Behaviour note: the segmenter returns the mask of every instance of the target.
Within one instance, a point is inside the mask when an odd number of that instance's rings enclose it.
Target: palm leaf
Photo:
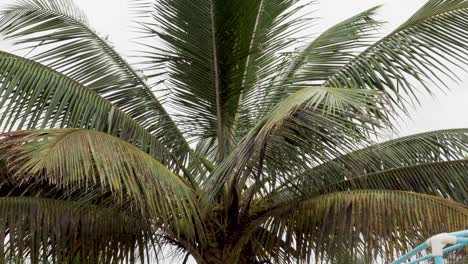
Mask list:
[[[301,1],[281,1],[261,0],[258,5],[255,16],[256,20],[252,33],[249,52],[245,62],[244,77],[241,84],[242,88],[241,94],[239,98],[237,117],[234,126],[234,131],[237,135],[237,139],[241,139],[259,118],[258,116],[266,106],[266,102],[258,104],[260,97],[268,96],[269,92],[283,87],[271,81],[272,76],[276,76],[284,63],[284,58],[285,50],[290,47],[295,45],[303,37],[295,37],[301,30],[311,26],[312,22],[316,20],[306,13],[307,8],[311,8],[315,1],[309,1],[303,4]],[[300,13],[302,14],[300,19],[294,18]]]
[[[360,13],[333,26],[321,34],[305,47],[299,50],[292,60],[290,68],[288,68],[285,75],[282,79],[282,82],[293,83],[300,83],[303,79],[309,82],[315,82],[304,85],[316,85],[327,76],[331,75],[354,58],[359,50],[368,46],[376,38],[375,33],[381,23],[375,20],[376,13],[380,7],[377,6]]]
[[[321,195],[306,200],[289,202],[273,201],[274,207],[263,207],[258,213],[258,222],[254,221],[250,230],[237,246],[239,248],[250,239],[250,235],[260,226],[269,231],[256,236],[261,242],[266,250],[280,246],[277,241],[284,241],[285,245],[295,244],[295,251],[285,251],[289,253],[285,259],[295,258],[299,263],[309,263],[310,259],[314,256],[323,262],[328,262],[344,250],[355,256],[364,256],[368,259],[375,259],[378,255],[390,260],[397,254],[404,252],[416,244],[437,233],[454,231],[465,228],[468,223],[468,208],[462,205],[447,199],[421,194],[400,191],[360,190],[362,191],[338,192]],[[275,259],[276,255],[273,251],[269,251],[270,259]]]
[[[137,146],[169,167],[173,168],[182,166],[181,162],[177,160],[171,152],[155,137],[147,130],[125,113],[121,111],[108,101],[89,89],[73,80],[42,65],[4,52],[0,52],[0,73],[3,80],[0,84],[0,105],[2,110],[0,114],[0,126],[3,131],[8,131],[20,129],[24,127],[29,128],[64,127],[93,129],[117,136]]]
[[[370,189],[379,190],[402,190],[429,194],[444,197],[456,201],[462,204],[468,205],[468,169],[467,171],[468,160],[459,160],[455,161],[436,162],[381,171],[364,175],[332,184],[321,189],[319,193],[325,193],[350,190]],[[302,186],[298,185],[304,192],[308,192]]]
[[[423,164],[430,164],[435,162],[454,161],[467,158],[468,152],[468,133],[467,129],[453,129],[449,130],[444,130],[427,132],[408,136],[373,145],[347,154],[304,171],[303,173],[296,171],[297,175],[295,179],[285,183],[283,187],[287,186],[292,191],[299,191],[300,193],[315,192],[328,185],[376,172]]]
[[[85,16],[71,0],[25,0],[12,4],[0,10],[0,31],[9,39],[15,40],[15,44],[30,51],[28,55],[31,59],[42,63],[64,74],[89,88],[109,101],[132,118],[157,138],[181,160],[187,158],[191,150],[178,128],[154,94],[151,88],[145,81],[145,77],[116,52],[108,40],[101,37],[90,28]]]
[[[160,163],[134,146],[110,135],[95,131],[71,129],[19,131],[3,135],[0,145],[2,156],[17,181],[26,183],[31,180],[48,182],[63,189],[73,191],[78,188],[84,191],[91,190],[96,186],[104,192],[110,191],[117,202],[123,203],[130,201],[135,204],[141,215],[151,218],[159,225],[171,231],[175,230],[176,236],[185,237],[189,240],[195,235],[194,228],[200,227],[198,220],[198,209],[195,195],[182,179],[170,171]],[[180,219],[176,224],[174,219]]]
[[[272,74],[277,61],[277,52],[293,41],[284,37],[302,24],[300,20],[289,20],[293,14],[302,8],[293,6],[299,1],[294,0],[268,1],[239,1],[235,4],[220,0],[198,1],[165,0],[154,3],[153,21],[141,23],[141,27],[145,35],[144,45],[148,51],[142,54],[155,72],[161,72],[161,68],[167,68],[168,86],[174,94],[172,100],[180,121],[187,132],[197,139],[216,138],[217,158],[222,161],[230,151],[236,141],[236,131],[238,127],[238,104],[245,98],[242,94],[251,88],[260,81],[265,81],[265,77]],[[164,45],[155,44],[162,41]],[[148,43],[153,38],[153,43]]]
[[[455,76],[452,69],[446,65],[461,67],[466,61],[468,33],[466,29],[468,6],[468,2],[464,0],[449,1],[445,0],[430,0],[408,20],[391,33],[362,52],[324,82],[324,86],[385,90],[395,101],[399,101],[407,95],[412,99],[417,100],[415,82],[424,86],[427,91],[434,90],[429,86],[430,82],[440,87],[449,85],[440,76],[447,76],[451,79]]]
[[[259,91],[264,96],[260,110],[252,102],[258,99],[258,91],[250,96],[257,97],[250,100],[245,100],[250,104],[245,106],[249,110],[245,110],[249,116],[257,115],[261,117],[265,115],[275,106],[292,93],[306,86],[314,86],[319,85],[328,77],[332,75],[353,59],[362,48],[369,46],[376,37],[375,32],[380,25],[374,18],[379,7],[374,7],[339,23],[333,26],[321,34],[306,46],[302,47],[291,53],[282,56],[285,61],[285,66],[279,68],[281,74],[276,73],[275,79],[266,86],[264,91]]]
[[[147,23],[144,27],[149,35],[159,37],[165,44],[166,48],[161,50],[160,45],[151,48],[151,53],[147,56],[149,61],[155,65],[156,70],[161,67],[158,63],[167,63],[172,72],[170,74],[170,81],[178,101],[176,106],[180,113],[187,116],[182,121],[184,126],[189,128],[194,136],[213,137],[217,138],[219,149],[218,158],[222,157],[228,150],[232,136],[228,134],[228,110],[225,105],[227,99],[231,96],[235,97],[238,91],[229,91],[227,85],[220,82],[230,69],[221,69],[221,61],[232,58],[232,49],[233,39],[223,39],[228,33],[237,34],[236,30],[228,28],[221,30],[223,27],[222,23],[230,19],[219,19],[224,8],[216,1],[192,1],[166,0],[155,3],[154,25]],[[236,6],[245,7],[244,3],[234,5],[225,5],[227,9],[232,9]],[[231,19],[239,14],[224,13]],[[239,23],[231,23],[236,29],[240,29]],[[255,4],[251,4],[246,10],[250,10]],[[184,28],[182,24],[192,25]],[[197,126],[189,125],[196,122]],[[221,54],[225,49],[227,54]]]
[[[32,264],[45,263],[61,263],[78,261],[82,263],[98,263],[102,261],[106,263],[142,263],[151,263],[146,252],[151,251],[152,237],[151,225],[143,219],[134,218],[124,214],[98,207],[77,205],[71,202],[57,200],[28,197],[0,197],[0,241],[0,262],[5,263],[12,263],[12,257],[18,261],[28,259]]]
[[[279,105],[253,129],[245,137],[226,161],[219,165],[212,174],[213,181],[206,185],[216,193],[228,178],[235,180],[231,181],[242,186],[250,179],[259,182],[262,177],[263,161],[277,164],[281,163],[284,168],[289,161],[296,166],[310,166],[317,162],[331,159],[340,155],[339,151],[352,149],[356,149],[361,140],[365,140],[364,134],[373,126],[378,126],[379,120],[369,118],[368,112],[382,103],[381,99],[378,94],[349,89],[338,89],[326,87],[304,88],[290,96]],[[310,116],[314,116],[315,124],[311,125],[303,121]],[[265,176],[265,180],[270,181],[272,187],[276,185],[274,177]],[[295,153],[287,156],[278,156],[285,153]],[[232,171],[243,172],[233,176]],[[294,171],[295,167],[288,167],[288,171]],[[304,129],[303,134],[299,129]]]

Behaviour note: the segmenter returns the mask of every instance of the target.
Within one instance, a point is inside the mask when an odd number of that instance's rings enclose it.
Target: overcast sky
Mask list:
[[[401,135],[432,130],[450,128],[468,127],[468,86],[468,74],[463,73],[459,76],[462,80],[461,84],[451,86],[451,90],[448,94],[436,93],[435,97],[421,96],[421,106],[412,112],[412,121],[405,121],[402,125]],[[380,19],[388,22],[385,28],[386,33],[401,23],[419,8],[425,1],[421,0],[323,0],[314,7],[318,9],[317,16],[322,18],[321,23],[316,27],[311,29],[311,35],[316,34],[328,27],[361,11],[377,5],[383,5],[380,11]],[[132,36],[130,26],[131,17],[128,11],[128,5],[131,0],[75,0],[87,14],[92,27],[103,35],[109,35],[110,39],[119,51],[126,55],[131,54],[132,49],[137,48],[129,41]],[[0,41],[0,49],[11,51],[11,47]],[[0,5],[11,3],[16,0],[0,0]]]

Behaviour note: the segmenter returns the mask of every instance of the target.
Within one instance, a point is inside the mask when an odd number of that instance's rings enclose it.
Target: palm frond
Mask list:
[[[252,228],[240,242],[237,246],[241,247],[242,243],[248,243],[250,236],[259,226],[268,231],[256,235],[272,260],[278,256],[271,250],[282,245],[277,242],[283,240],[285,245],[294,245],[294,250],[284,250],[286,254],[285,259],[295,259],[300,263],[308,263],[313,257],[326,263],[332,261],[340,253],[347,252],[355,257],[364,256],[371,261],[380,256],[391,260],[395,255],[405,251],[434,234],[453,231],[464,228],[468,225],[468,208],[462,205],[447,199],[421,194],[398,191],[363,190],[359,191],[331,193],[314,197],[307,200],[290,202],[272,201],[275,205],[258,213],[260,219],[252,224]]]
[[[76,261],[80,263],[151,263],[148,253],[158,246],[153,244],[153,234],[150,223],[141,218],[136,218],[120,213],[94,206],[87,206],[77,205],[72,202],[31,197],[0,197],[0,262],[5,263],[18,263],[11,260],[27,260],[34,264],[43,263],[72,263]]]
[[[436,162],[453,161],[468,158],[468,129],[453,129],[446,130],[434,131],[412,135],[373,145],[347,154],[304,171],[302,173],[298,171],[297,177],[283,185],[292,191],[307,192],[315,192],[324,187],[339,182],[377,172],[422,164],[428,164]]]
[[[222,160],[231,150],[236,140],[235,136],[238,125],[238,105],[243,99],[243,93],[266,76],[273,74],[278,52],[293,41],[286,38],[287,33],[300,26],[302,20],[286,21],[301,8],[293,7],[298,1],[294,0],[273,1],[269,0],[255,1],[239,1],[234,4],[223,0],[197,1],[165,0],[155,2],[152,22],[142,23],[142,29],[146,36],[145,40],[156,39],[163,42],[165,46],[144,43],[148,51],[142,55],[147,58],[147,63],[153,65],[153,71],[160,72],[162,67],[167,67],[168,86],[173,92],[172,100],[180,121],[187,131],[198,139],[217,138],[218,159]]]
[[[195,233],[194,229],[200,227],[198,211],[195,194],[181,178],[170,171],[156,160],[136,147],[122,140],[104,133],[86,130],[68,129],[53,129],[49,130],[41,130],[21,131],[3,134],[0,146],[2,157],[7,163],[7,168],[12,171],[13,177],[17,181],[26,183],[31,180],[48,182],[63,189],[74,191],[77,187],[85,192],[96,187],[104,192],[110,191],[116,201],[123,203],[130,201],[136,205],[134,210],[139,211],[145,217],[150,217],[161,226],[175,232],[177,237],[185,236],[188,240],[192,239]]]
[[[17,45],[29,51],[28,56],[33,60],[44,64],[64,74],[89,88],[109,101],[118,108],[127,114],[157,138],[181,160],[187,158],[191,150],[178,128],[154,94],[151,87],[146,83],[143,72],[136,70],[123,58],[116,51],[106,37],[101,37],[90,28],[85,16],[71,0],[22,0],[0,9],[0,31],[9,39],[13,39]]]
[[[435,162],[386,170],[351,178],[322,188],[318,193],[325,193],[352,190],[368,190],[372,189],[377,190],[401,190],[434,195],[444,197],[468,206],[468,160],[458,160],[456,161]],[[298,186],[305,193],[309,190],[298,184]]]
[[[381,23],[375,20],[376,13],[380,6],[377,6],[360,13],[333,26],[314,39],[309,45],[299,50],[295,56],[281,81],[288,84],[301,83],[301,79],[310,82],[315,82],[304,85],[316,85],[334,73],[344,65],[350,62],[356,56],[359,49],[369,46],[376,37],[375,33]]]
[[[273,80],[266,86],[264,91],[256,91],[251,100],[246,100],[249,104],[244,107],[249,110],[245,110],[249,116],[258,116],[253,120],[257,120],[267,114],[274,107],[292,93],[306,86],[317,86],[340,69],[354,58],[358,54],[359,50],[369,46],[376,37],[375,32],[380,25],[374,18],[379,7],[377,6],[343,21],[333,26],[321,34],[306,46],[299,48],[295,51],[282,56],[285,62],[284,66],[276,69],[277,73]],[[261,109],[258,109],[257,104],[253,104],[258,97],[258,93],[262,94]]]
[[[315,0],[304,3],[300,1],[280,1],[262,0],[259,4],[256,15],[256,21],[252,34],[248,57],[245,62],[244,76],[242,82],[242,89],[238,105],[238,111],[233,130],[237,139],[241,139],[259,118],[260,114],[265,107],[265,103],[259,104],[261,97],[269,96],[269,92],[281,87],[281,86],[271,81],[272,76],[278,76],[278,70],[283,68],[285,54],[288,48],[297,44],[303,38],[299,34],[304,29],[310,27],[315,19],[308,14],[306,10],[315,4]],[[301,18],[296,18],[299,13]]]
[[[29,129],[36,128],[48,128],[61,127],[95,129],[117,136],[137,146],[171,168],[179,168],[183,165],[174,156],[159,140],[127,114],[120,110],[108,101],[79,83],[40,64],[0,51],[0,73],[2,80],[0,84],[0,128],[4,131],[10,131],[25,128]]]
[[[400,103],[408,99],[417,101],[417,83],[421,84],[430,93],[434,89],[429,84],[433,84],[441,88],[449,85],[441,76],[447,76],[453,79],[455,75],[449,66],[460,67],[466,63],[468,32],[466,28],[468,8],[468,0],[430,0],[409,19],[394,31],[362,52],[329,78],[323,85],[327,86],[382,90],[388,93],[396,102]]]

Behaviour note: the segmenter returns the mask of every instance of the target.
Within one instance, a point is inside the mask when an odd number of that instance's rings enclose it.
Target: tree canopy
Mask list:
[[[455,68],[466,67],[468,55],[468,0],[430,0],[403,24],[384,37],[379,37],[379,29],[383,23],[375,18],[380,7],[370,8],[335,25],[312,39],[302,33],[318,20],[311,11],[313,0],[131,0],[140,35],[137,65],[131,64],[89,25],[85,15],[72,0],[13,0],[0,9],[0,33],[25,51],[20,57],[0,50],[0,239],[0,263],[27,260],[35,263],[153,263],[169,244],[185,263],[190,255],[199,263],[339,263],[343,260],[370,263],[380,259],[390,260],[433,234],[458,230],[468,227],[468,129],[449,129],[424,133],[381,142],[381,131],[395,130],[396,115],[409,113],[418,103],[418,93],[450,88],[447,79],[456,79]]]

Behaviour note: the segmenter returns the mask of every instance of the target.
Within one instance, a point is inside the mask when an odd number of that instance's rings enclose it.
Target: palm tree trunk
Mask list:
[[[253,264],[258,263],[258,262],[255,257],[255,256],[249,254],[245,254],[245,252],[240,256],[239,260],[235,263],[229,263],[228,260],[230,257],[225,251],[218,249],[209,250],[209,251],[202,255],[203,259],[197,263],[201,264]]]
[[[212,249],[206,252],[202,255],[203,258],[200,262],[199,260],[199,264],[219,264],[223,263],[224,264],[225,262],[223,254],[223,250],[217,249]]]

